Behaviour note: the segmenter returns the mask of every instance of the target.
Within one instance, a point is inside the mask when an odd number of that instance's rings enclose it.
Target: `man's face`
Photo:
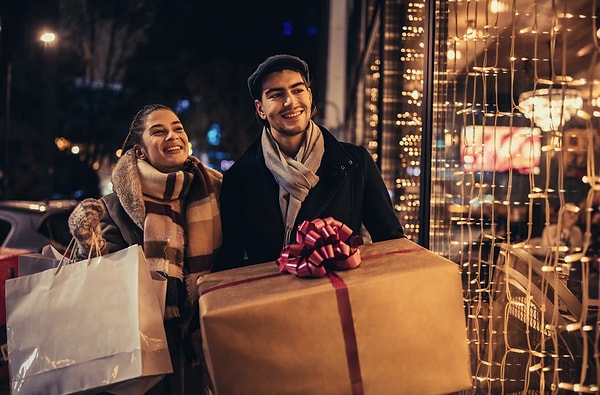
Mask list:
[[[269,123],[272,133],[276,139],[278,135],[291,136],[300,134],[306,131],[312,115],[312,92],[307,86],[300,72],[289,70],[283,70],[270,73],[265,76],[262,85],[261,100],[255,100],[255,106],[258,116]]]

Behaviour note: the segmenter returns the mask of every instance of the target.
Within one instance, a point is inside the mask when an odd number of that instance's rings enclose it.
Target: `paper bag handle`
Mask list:
[[[74,263],[77,261],[75,258],[77,247],[76,239],[73,237],[69,242],[65,251],[62,255],[57,267],[55,271],[55,276],[59,273],[63,266],[63,265],[68,264]],[[100,241],[102,237],[101,235],[98,235],[94,232],[91,239],[90,248],[87,259],[89,264],[93,257],[101,256],[101,252]],[[95,255],[92,253],[95,252]]]

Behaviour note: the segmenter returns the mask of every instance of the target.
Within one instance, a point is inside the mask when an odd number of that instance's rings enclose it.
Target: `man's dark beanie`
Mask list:
[[[277,54],[269,57],[259,65],[255,71],[250,76],[247,81],[250,94],[252,98],[260,100],[262,93],[262,83],[265,76],[272,72],[286,70],[291,70],[296,71],[302,74],[308,86],[310,86],[310,75],[307,63],[295,56],[286,54]]]

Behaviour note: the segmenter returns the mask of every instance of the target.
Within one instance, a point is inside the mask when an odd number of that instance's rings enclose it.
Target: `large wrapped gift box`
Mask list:
[[[359,246],[362,263],[357,269],[334,272],[332,276],[321,278],[303,278],[290,274],[280,274],[276,263],[272,262],[209,274],[199,281],[201,325],[205,358],[217,394],[438,394],[454,392],[471,387],[471,378],[460,272],[456,264],[406,239],[398,239]]]

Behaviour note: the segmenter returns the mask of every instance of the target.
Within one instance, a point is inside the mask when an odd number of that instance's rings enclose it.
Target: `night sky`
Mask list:
[[[246,79],[264,58],[276,53],[291,53],[308,61],[313,77],[313,97],[318,107],[324,80],[324,53],[326,42],[327,2],[319,0],[292,1],[200,0],[0,0],[0,91],[7,92],[7,65],[12,64],[10,135],[2,140],[2,146],[17,147],[22,151],[10,150],[12,164],[15,158],[24,158],[20,163],[10,165],[26,169],[42,158],[42,170],[50,166],[48,152],[56,137],[64,137],[73,142],[87,145],[90,150],[80,155],[80,162],[90,166],[103,155],[111,155],[120,147],[134,113],[145,103],[161,103],[176,108],[187,101],[189,107],[181,107],[179,114],[191,138],[199,149],[207,149],[205,136],[211,125],[219,124],[222,132],[221,145],[216,148],[235,160],[259,133],[260,129],[246,85]],[[117,92],[77,87],[77,81],[102,65],[84,61],[87,28],[98,25],[87,23],[78,15],[84,4],[94,12],[80,14],[116,21],[118,26],[135,26],[150,23],[133,55],[120,65],[125,71],[118,81],[123,87]],[[45,48],[38,39],[42,27],[56,31],[58,38],[51,48]],[[26,182],[14,198],[45,197],[44,191],[35,196],[27,196],[37,181]],[[4,93],[0,99],[0,118],[5,119],[7,98]],[[70,158],[68,164],[55,164],[54,168],[72,169]],[[59,176],[65,179],[82,179],[68,174]],[[12,180],[24,179],[20,173],[8,178]],[[65,186],[65,198],[75,186]],[[131,44],[129,37],[117,44]],[[74,13],[65,12],[65,6],[70,6]]]

